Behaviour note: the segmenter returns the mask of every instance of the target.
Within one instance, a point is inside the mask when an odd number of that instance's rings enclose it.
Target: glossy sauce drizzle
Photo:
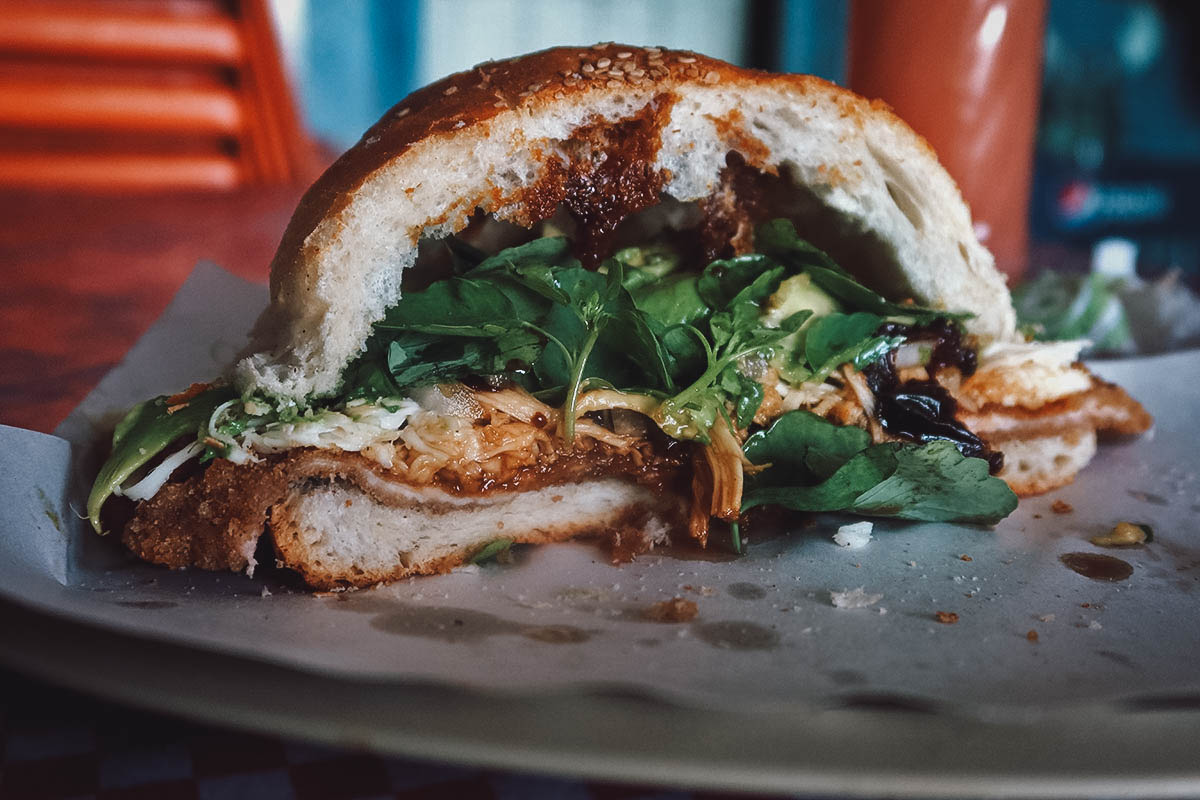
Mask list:
[[[864,374],[877,402],[876,411],[883,428],[893,435],[923,443],[939,440],[951,441],[963,456],[986,459],[991,474],[997,474],[1003,467],[1003,454],[990,448],[977,436],[955,419],[957,404],[946,389],[934,380],[900,382],[895,370],[893,350],[864,369]],[[948,320],[940,319],[923,326],[911,326],[895,323],[886,323],[877,331],[877,335],[904,336],[911,341],[928,342],[933,349],[926,367],[931,376],[948,367],[957,368],[964,377],[974,374],[977,364],[975,352],[963,344],[958,326]]]
[[[1133,574],[1133,566],[1121,559],[1106,555],[1086,552],[1073,552],[1061,555],[1059,560],[1066,566],[1075,572],[1090,579],[1116,582],[1125,580]]]

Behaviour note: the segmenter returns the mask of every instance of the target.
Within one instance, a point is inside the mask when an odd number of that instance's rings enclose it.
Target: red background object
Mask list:
[[[931,144],[969,202],[982,241],[995,255],[999,268],[1015,283],[1028,266],[1028,217],[1034,142],[1040,93],[1046,0],[889,0],[885,2],[855,0],[851,10],[848,83],[858,93],[885,101]]]

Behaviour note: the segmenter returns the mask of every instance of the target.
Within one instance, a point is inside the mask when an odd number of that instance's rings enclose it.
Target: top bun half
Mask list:
[[[973,231],[969,208],[928,144],[887,108],[815,77],[772,74],[740,68],[694,53],[608,44],[558,48],[479,66],[422,88],[390,110],[308,190],[291,220],[271,266],[271,302],[256,326],[249,355],[234,368],[238,388],[299,400],[336,393],[343,368],[361,352],[375,322],[399,299],[402,274],[416,262],[419,242],[460,232],[480,214],[529,229],[587,194],[613,193],[618,208],[698,202],[706,210],[753,205],[759,218],[789,216],[800,234],[825,250],[863,282],[895,298],[975,314],[965,326],[984,341],[1014,339],[1014,311],[1003,279]],[[743,198],[729,175],[734,168],[759,174],[768,190]],[[611,229],[620,215],[603,197],[589,197],[592,214]]]

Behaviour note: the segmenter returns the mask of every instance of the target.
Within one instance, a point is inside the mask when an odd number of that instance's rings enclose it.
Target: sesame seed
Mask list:
[[[705,74],[703,80],[705,83],[712,84],[718,83],[720,81],[720,77],[719,73],[715,70],[711,70]]]
[[[638,68],[629,71],[629,75],[635,78],[641,78],[645,76],[646,72],[645,70]]]
[[[542,83],[534,83],[526,86],[526,91],[533,93],[539,91],[542,87]]]
[[[565,95],[562,91],[558,91],[554,93],[554,98],[558,100],[562,100],[565,96]]]
[[[397,118],[405,116],[411,112],[410,108],[405,107],[397,110],[395,115]]]
[[[618,59],[627,59],[633,56],[632,52],[628,51],[623,51],[616,54]]]
[[[696,58],[688,56],[682,56],[677,59],[678,63],[689,64],[696,62]]]
[[[612,63],[611,59],[607,58],[600,58],[596,63],[596,67],[600,69],[605,69],[609,67]]]
[[[571,76],[564,79],[564,85],[568,87],[572,87],[577,85],[579,81],[578,77],[575,76]]]
[[[444,90],[444,95],[448,96],[455,94],[458,90],[458,86],[451,86]]]
[[[620,69],[613,69],[606,72],[610,77],[621,78],[624,76],[624,72]]]
[[[530,91],[525,91],[518,94],[519,98],[526,98],[532,95],[534,93]]]
[[[594,72],[595,68],[594,64],[588,63],[584,63],[581,68],[584,73],[590,73]]]
[[[608,88],[620,88],[624,85],[622,81],[614,79],[609,79],[606,84]]]
[[[507,101],[500,100],[493,103],[493,106],[497,108],[503,108],[508,106]]]
[[[656,46],[657,47],[653,47],[647,48],[645,52],[652,56],[656,56],[662,53],[661,48]]]
[[[699,72],[698,68],[694,67],[688,67],[685,71],[685,76],[689,78],[695,78],[699,77]]]

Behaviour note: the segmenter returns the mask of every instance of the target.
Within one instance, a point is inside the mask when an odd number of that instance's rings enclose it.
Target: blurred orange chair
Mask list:
[[[312,180],[323,158],[301,125],[283,68],[266,0],[7,0],[0,12],[0,187],[124,192],[133,190],[230,189],[245,185],[298,183]]]

